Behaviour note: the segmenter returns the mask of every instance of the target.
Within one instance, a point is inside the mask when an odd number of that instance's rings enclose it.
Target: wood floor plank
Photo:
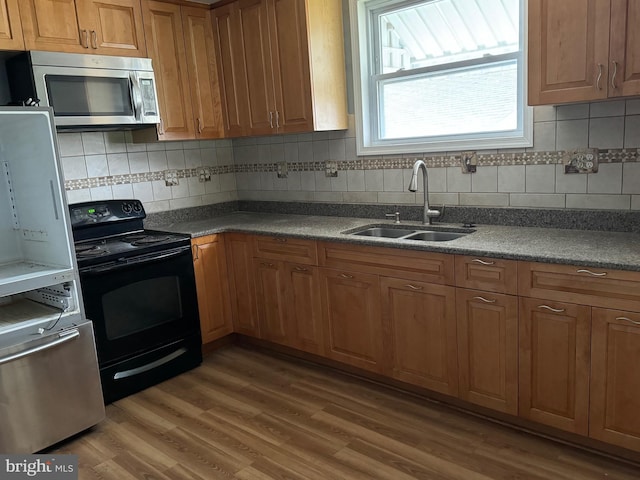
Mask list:
[[[248,480],[294,479],[329,480],[423,479],[436,480],[639,480],[640,468],[531,435],[391,389],[321,367],[274,357],[244,348],[233,346],[211,353],[198,368],[107,406],[107,419],[89,431],[51,449],[51,453],[74,453],[79,455],[79,479],[84,480],[102,479],[191,480],[241,479]]]

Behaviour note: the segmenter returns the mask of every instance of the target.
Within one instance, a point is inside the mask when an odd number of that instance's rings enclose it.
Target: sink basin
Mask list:
[[[377,227],[373,227],[371,228],[367,228],[364,230],[353,233],[353,235],[364,236],[378,237],[393,238],[398,238],[415,233],[415,230],[411,230],[391,228]]]
[[[447,241],[456,239],[467,235],[467,233],[457,233],[434,231],[422,231],[405,237],[403,238],[409,240],[432,241]]]
[[[343,233],[359,236],[386,238],[402,240],[431,241],[440,242],[453,240],[474,232],[475,230],[463,228],[441,228],[435,227],[433,228],[426,226],[422,228],[410,229],[397,228],[389,226],[370,226],[354,231],[348,231]]]

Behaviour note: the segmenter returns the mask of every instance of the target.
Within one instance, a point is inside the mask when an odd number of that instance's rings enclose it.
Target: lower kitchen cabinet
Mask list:
[[[592,315],[591,372],[589,436],[593,438],[640,452],[640,374],[638,370],[640,363],[640,314],[622,311],[594,308]]]
[[[520,298],[519,349],[519,415],[530,420],[582,435],[588,434],[591,307],[582,305],[569,304],[529,298]]]
[[[286,276],[282,262],[274,261],[258,258],[253,258],[256,295],[257,311],[261,338],[280,344],[288,344],[288,333],[286,313],[287,303],[285,298],[286,290],[285,284]]]
[[[384,356],[391,359],[390,374],[397,379],[442,393],[456,396],[458,392],[455,298],[455,287],[425,283],[395,278],[381,277],[383,327],[384,331],[385,349],[391,354]]]
[[[495,410],[514,415],[518,414],[518,306],[517,297],[512,296],[465,289],[456,289],[457,311],[457,325],[459,384],[459,397],[467,401]]]
[[[319,271],[318,267],[301,264],[294,264],[284,262],[284,272],[286,276],[286,297],[288,317],[289,345],[309,353],[324,354],[322,327],[322,316]]]
[[[192,244],[200,320],[203,343],[208,343],[233,332],[229,287],[227,280],[226,252],[224,238],[221,234],[197,238],[193,240]]]
[[[243,334],[256,337],[260,337],[260,331],[256,303],[256,292],[254,278],[252,236],[245,234],[231,233],[225,235],[227,254],[227,262],[229,273],[229,280],[234,331]]]
[[[320,275],[326,356],[349,365],[376,372],[382,372],[382,330],[380,310],[380,287],[379,276],[348,271],[321,268]]]

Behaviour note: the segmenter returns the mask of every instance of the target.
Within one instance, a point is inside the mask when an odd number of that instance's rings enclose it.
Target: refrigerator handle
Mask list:
[[[50,342],[13,354],[0,358],[0,365],[28,356],[41,351],[46,350],[79,337],[80,334],[77,328],[58,333],[57,338]]]

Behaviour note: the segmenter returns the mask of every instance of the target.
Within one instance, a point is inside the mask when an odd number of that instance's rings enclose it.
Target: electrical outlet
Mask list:
[[[563,158],[564,168],[565,174],[582,173],[596,173],[598,170],[598,149],[580,149],[576,150],[570,151],[564,153]]]
[[[277,165],[277,177],[280,178],[287,178],[288,176],[288,167],[286,162],[279,162]]]
[[[175,186],[179,185],[178,173],[177,170],[166,170],[164,173],[165,185],[168,186]]]
[[[325,173],[327,177],[336,177],[338,176],[337,163],[336,161],[326,161],[325,164]]]
[[[477,153],[472,151],[468,152],[461,152],[461,167],[463,173],[476,173],[477,169]]]
[[[210,169],[206,167],[203,167],[198,169],[198,175],[199,181],[200,183],[207,182],[211,181],[211,174]]]

